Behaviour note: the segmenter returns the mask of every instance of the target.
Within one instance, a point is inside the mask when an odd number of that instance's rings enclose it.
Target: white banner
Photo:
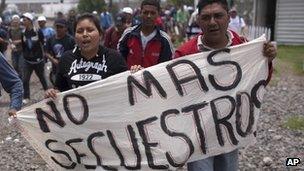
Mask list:
[[[199,53],[157,65],[132,74],[125,72],[91,84],[59,94],[57,100],[46,99],[22,110],[18,114],[19,125],[22,133],[48,164],[55,170],[71,169],[80,170],[88,169],[105,170],[130,170],[175,169],[184,165],[188,162],[231,151],[255,142],[256,129],[261,103],[268,74],[268,61],[262,54],[263,44],[266,38],[262,37],[248,43],[230,48],[209,52]]]

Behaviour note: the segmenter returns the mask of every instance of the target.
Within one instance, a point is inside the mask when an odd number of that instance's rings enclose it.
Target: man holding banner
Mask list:
[[[244,43],[244,42],[237,33],[227,29],[230,19],[228,11],[228,5],[226,0],[201,0],[197,6],[199,11],[197,21],[203,32],[203,33],[195,37],[182,45],[176,50],[174,58],[178,58],[187,55],[205,51],[209,51],[221,49],[231,46],[238,45]],[[227,153],[222,154],[204,159],[188,163],[188,171],[213,171],[231,171],[238,170],[238,150],[234,150],[234,151]],[[272,72],[272,65],[271,61],[275,58],[276,54],[276,49],[273,44],[269,43],[264,43],[263,51],[263,55],[269,59],[269,74],[266,82],[268,83],[270,80]]]

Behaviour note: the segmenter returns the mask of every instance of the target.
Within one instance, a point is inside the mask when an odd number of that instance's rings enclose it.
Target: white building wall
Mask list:
[[[289,44],[291,45],[304,44],[304,0],[278,0],[277,3],[276,26],[275,39],[278,43],[279,44]]]

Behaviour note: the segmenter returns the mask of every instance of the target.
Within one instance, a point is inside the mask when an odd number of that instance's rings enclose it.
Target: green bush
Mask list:
[[[97,11],[99,13],[106,9],[106,4],[104,0],[79,0],[78,7],[79,12],[82,13],[87,12],[92,13],[90,12]]]

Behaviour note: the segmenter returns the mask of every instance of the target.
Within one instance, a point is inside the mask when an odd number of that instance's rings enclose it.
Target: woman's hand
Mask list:
[[[17,110],[15,109],[10,109],[8,110],[8,114],[11,118],[12,117],[16,118],[17,117],[16,112],[17,114]]]
[[[45,91],[45,98],[49,98],[49,97],[53,99],[56,99],[57,97],[57,93],[59,93],[59,90],[51,88]]]
[[[268,58],[270,62],[276,57],[277,53],[277,48],[270,42],[266,42],[268,43],[264,43],[263,51],[263,55]]]
[[[131,74],[132,74],[140,70],[145,69],[140,65],[135,65],[131,66],[130,70]]]

